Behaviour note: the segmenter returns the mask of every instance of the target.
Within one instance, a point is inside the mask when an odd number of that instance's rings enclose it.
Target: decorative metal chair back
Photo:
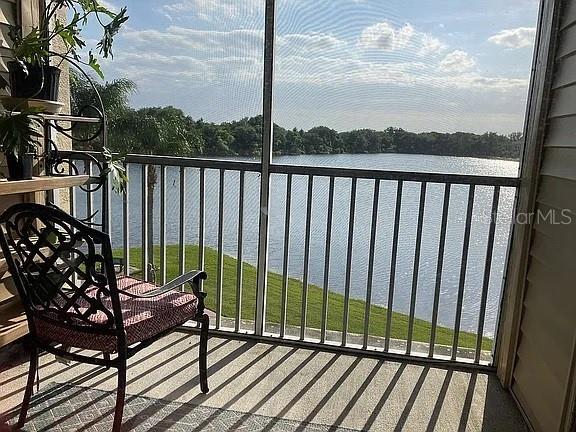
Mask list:
[[[123,333],[122,317],[109,236],[86,225],[59,209],[36,204],[13,205],[0,216],[2,231],[0,238],[1,247],[27,313],[31,334],[35,334],[35,326],[46,320],[60,326],[90,333],[118,335]]]

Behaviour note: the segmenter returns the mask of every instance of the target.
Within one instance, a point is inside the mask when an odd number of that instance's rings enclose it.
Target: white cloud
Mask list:
[[[248,57],[260,55],[263,50],[263,31],[243,29],[228,31],[198,30],[175,26],[170,26],[164,30],[134,30],[126,32],[122,35],[129,43],[132,49],[136,49],[146,52],[156,52],[166,54],[198,55],[211,57],[218,56],[244,56]]]
[[[323,57],[315,58],[295,56],[277,59],[276,81],[282,83],[320,85],[380,84],[393,84],[399,86],[413,85],[418,74],[417,70],[421,72],[426,68],[425,64],[409,62],[385,64],[349,58],[329,58]]]
[[[347,86],[355,84],[374,85],[392,85],[398,87],[454,89],[469,89],[481,91],[492,91],[505,92],[525,89],[528,83],[526,79],[518,79],[502,77],[490,77],[484,76],[477,72],[463,71],[448,74],[427,63],[417,62],[378,63],[350,58],[330,58],[322,57],[316,58],[293,56],[277,59],[276,82],[295,85],[299,84],[337,86]]]
[[[158,30],[128,30],[122,36],[129,44],[132,49],[137,49],[147,52],[155,52],[199,56],[203,57],[226,56],[262,57],[264,48],[264,32],[258,30],[242,29],[226,31],[198,30],[172,25],[162,31]],[[319,56],[344,57],[350,54],[350,44],[329,34],[319,33],[311,33],[309,34],[289,34],[276,36],[277,58],[296,55],[314,57]]]
[[[422,34],[421,39],[421,45],[420,53],[425,55],[425,54],[441,52],[448,48],[438,39],[426,34]]]
[[[171,19],[183,18],[183,14],[188,16],[191,14],[200,19],[207,21],[222,21],[260,14],[264,11],[264,2],[260,0],[246,0],[242,1],[234,0],[183,0],[172,3],[163,6],[162,9],[167,16]]]
[[[110,11],[117,12],[121,9],[114,4],[109,1],[105,0],[98,0],[98,4],[99,4],[110,10]]]
[[[397,49],[401,38],[399,37],[401,31],[396,31],[393,26],[388,23],[384,22],[370,26],[364,29],[360,37],[359,43],[362,47],[366,48],[381,49],[379,50],[391,51]],[[403,28],[405,29],[404,33],[406,34],[406,30],[413,29],[410,25]]]
[[[279,88],[298,89],[298,95],[352,92],[356,89],[370,101],[372,94],[391,95],[404,102],[405,94],[428,95],[449,95],[440,97],[433,103],[447,103],[455,91],[470,97],[480,97],[489,99],[518,100],[527,87],[527,80],[496,76],[486,76],[475,69],[475,59],[462,50],[448,51],[446,45],[431,35],[419,31],[409,24],[399,27],[385,23],[376,27],[364,29],[358,37],[345,39],[337,33],[301,33],[279,34],[276,40],[277,44],[275,78]],[[263,58],[263,31],[249,29],[221,30],[202,30],[171,24],[166,28],[137,30],[131,27],[119,35],[114,62],[105,61],[104,65],[111,77],[129,77],[135,81],[143,92],[138,98],[145,104],[177,104],[196,116],[228,120],[246,112],[248,106],[260,107]],[[200,109],[194,101],[207,97],[222,98]],[[225,116],[222,106],[235,106]],[[405,103],[415,103],[415,99],[407,99]],[[353,104],[355,99],[351,97],[349,103]]]
[[[365,28],[362,32],[357,45],[366,49],[372,49],[386,51],[408,50],[420,55],[426,55],[444,50],[446,47],[440,40],[426,33],[417,31],[411,24],[406,24],[401,27],[396,27],[387,22],[381,22]]]
[[[280,35],[276,37],[277,58],[293,55],[306,56],[334,56],[339,57],[347,55],[350,48],[348,43],[332,35],[321,33],[312,33],[308,34],[292,34]]]
[[[468,53],[460,50],[455,50],[445,56],[439,64],[439,69],[444,72],[451,74],[458,73],[463,73],[469,71],[475,67],[476,63],[475,59],[471,57]]]
[[[139,84],[141,88],[145,88],[147,83],[168,83],[172,86],[184,85],[186,87],[202,87],[217,86],[246,81],[260,79],[262,64],[260,60],[243,57],[231,57],[208,59],[198,59],[190,56],[178,55],[168,55],[157,53],[123,53],[115,56],[114,62],[109,66],[123,76],[129,77]]]
[[[503,46],[507,48],[514,49],[532,46],[534,42],[536,31],[536,29],[532,27],[519,27],[519,28],[503,30],[488,38],[488,41],[497,45]]]
[[[529,81],[529,79],[500,77],[488,77],[480,75],[479,73],[474,72],[462,74],[454,78],[447,78],[445,81],[447,86],[453,86],[457,88],[466,89],[492,90],[503,91],[523,91],[527,89]]]

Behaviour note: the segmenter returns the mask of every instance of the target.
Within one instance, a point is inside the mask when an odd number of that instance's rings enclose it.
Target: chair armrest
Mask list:
[[[199,284],[200,280],[204,280],[207,278],[207,274],[203,271],[198,270],[194,270],[177,277],[161,287],[143,294],[136,294],[126,291],[118,289],[119,293],[134,298],[149,298],[157,296],[173,290],[179,286],[188,283],[192,288],[194,295],[201,301],[206,295],[206,293],[200,291]]]
[[[194,294],[197,299],[197,310],[194,319],[199,321],[203,319],[205,306],[204,301],[207,293],[200,291],[200,281],[206,279],[207,275],[204,271],[198,270],[193,270],[174,279],[163,286],[156,289],[140,295],[121,290],[118,290],[120,293],[133,298],[152,298],[173,290],[178,287],[186,283],[190,285]]]

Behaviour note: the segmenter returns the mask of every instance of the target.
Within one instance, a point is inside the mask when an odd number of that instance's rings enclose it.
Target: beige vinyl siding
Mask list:
[[[522,318],[517,356],[513,377],[512,389],[535,431],[568,431],[570,420],[565,414],[570,412],[567,383],[571,381],[574,342],[576,335],[576,0],[566,0],[563,7],[553,80],[536,197],[536,213],[543,217],[555,215],[555,219],[539,219],[533,226]]]
[[[573,86],[564,87],[553,91],[551,98],[552,102],[550,110],[550,118],[553,118],[569,116],[573,116],[576,109],[576,87],[572,85]],[[571,72],[576,74],[576,71]]]
[[[9,45],[8,34],[8,24],[15,24],[18,22],[22,24],[23,30],[26,33],[31,26],[38,22],[39,18],[39,12],[40,4],[38,0],[0,0],[0,52],[3,57],[10,55],[10,50],[7,49]],[[6,60],[4,57],[0,62],[0,73],[6,76]]]
[[[543,398],[536,404],[533,403],[533,398],[532,393],[542,391],[542,394],[553,394],[554,392],[547,388],[548,381],[545,373],[541,374],[534,374],[529,372],[530,368],[538,366],[537,362],[537,358],[534,354],[530,359],[518,358],[516,362],[516,370],[514,374],[515,383],[513,385],[513,391],[523,408],[524,413],[527,415],[531,423],[532,428],[537,431],[549,431],[558,430],[559,426],[558,416],[555,413],[556,411],[552,405],[552,400],[548,398]],[[519,387],[515,382],[522,381],[531,383],[528,387]],[[525,363],[529,363],[527,367]]]
[[[16,2],[12,0],[0,0],[0,25],[5,26],[3,25],[10,24],[15,24],[17,19],[16,8]]]
[[[7,67],[6,63],[7,63],[5,56],[8,56],[10,53],[10,51],[0,48],[0,55],[2,56],[0,59],[0,74],[6,79],[8,79]]]
[[[576,25],[574,25],[574,21],[570,21],[572,22],[567,22],[563,29],[561,30],[558,48],[556,57],[559,59],[575,53],[576,51]]]
[[[560,24],[560,29],[564,29],[572,25],[576,22],[576,3],[568,1],[564,6]]]
[[[550,119],[549,122],[548,133],[546,138],[545,147],[567,147],[576,148],[576,122],[573,117],[566,117],[564,118],[558,118]]]
[[[10,41],[8,33],[9,33],[9,29],[8,25],[4,24],[0,24],[0,34],[1,48],[6,52],[10,53],[10,51],[8,48],[12,47],[11,46],[11,41]]]
[[[0,23],[12,23],[16,22],[16,14],[15,1],[5,0],[0,0]]]
[[[574,73],[576,69],[576,55],[571,55],[562,59],[562,61],[558,64],[554,81],[554,89],[572,85],[575,83],[576,77]]]
[[[566,214],[570,211],[576,212],[576,204],[573,198],[576,194],[576,185],[573,181],[561,177],[543,176],[540,183],[538,199],[540,204],[542,204],[554,209],[566,209]],[[564,221],[564,218],[559,217],[560,221]]]
[[[7,61],[6,57],[10,55],[8,35],[8,24],[16,24],[17,14],[16,5],[15,1],[4,0],[0,0],[0,56],[0,74],[6,79],[8,78],[6,65]],[[12,306],[20,300],[15,299],[15,291],[7,287],[5,262],[0,254],[0,313],[4,313],[9,308],[14,307]],[[23,197],[19,196],[3,196],[0,202],[0,211],[2,211],[12,204],[23,201]],[[5,173],[6,169],[3,155],[0,159],[0,172]],[[2,336],[0,336],[0,347],[2,344]],[[0,94],[4,94],[1,89]]]
[[[543,159],[543,164],[541,170],[541,176],[553,177],[563,179],[570,181],[576,181],[576,173],[575,169],[576,165],[576,148],[567,148],[548,148],[544,150]],[[572,120],[576,120],[575,116]]]
[[[15,1],[7,0],[0,0],[0,56],[0,73],[5,78],[7,78],[6,58],[11,52],[7,49],[9,45],[7,36],[8,34],[8,24],[16,24],[17,14],[16,5]]]

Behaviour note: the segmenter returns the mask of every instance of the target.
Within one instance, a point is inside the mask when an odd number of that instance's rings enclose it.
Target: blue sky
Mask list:
[[[277,0],[277,40],[274,117],[276,123],[288,128],[309,128],[316,125],[325,125],[337,129],[402,127],[414,131],[494,131],[506,133],[522,129],[538,7],[538,0],[427,0]],[[108,80],[125,76],[137,82],[140,91],[131,99],[134,106],[174,105],[181,108],[193,117],[219,122],[260,114],[262,110],[262,65],[265,0],[109,0],[104,2],[114,7],[128,6],[130,18],[128,25],[116,39],[114,61],[103,64]]]

